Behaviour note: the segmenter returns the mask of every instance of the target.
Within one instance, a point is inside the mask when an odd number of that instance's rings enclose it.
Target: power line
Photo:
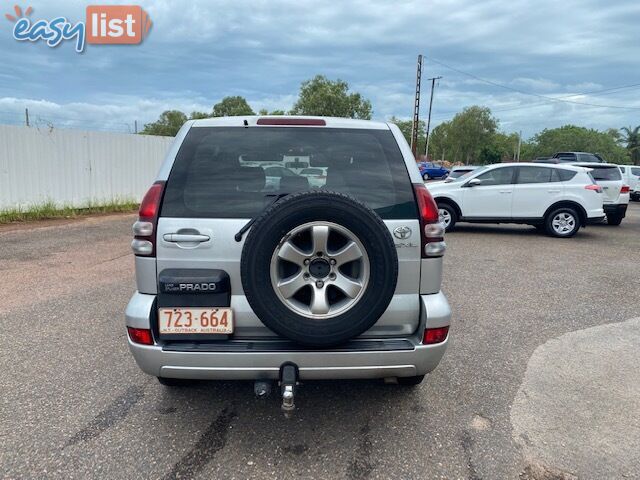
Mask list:
[[[640,110],[640,107],[631,107],[616,105],[609,105],[595,104],[583,102],[578,102],[556,97],[551,97],[526,91],[486,79],[465,71],[461,70],[429,57],[429,60],[437,64],[456,72],[497,87],[516,92],[522,94],[544,99],[548,102],[556,102],[603,108],[621,109]]]

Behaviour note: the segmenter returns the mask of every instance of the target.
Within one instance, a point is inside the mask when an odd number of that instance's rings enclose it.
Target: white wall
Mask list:
[[[50,200],[60,205],[83,206],[92,203],[134,199],[139,201],[153,181],[173,138],[154,136],[27,127],[0,125],[0,210],[40,204]]]

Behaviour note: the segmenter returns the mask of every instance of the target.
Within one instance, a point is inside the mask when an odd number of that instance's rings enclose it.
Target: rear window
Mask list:
[[[594,169],[590,172],[593,178],[597,181],[614,181],[622,179],[621,173],[617,166],[603,167],[593,166],[588,167]]]
[[[631,172],[633,175],[640,176],[640,168],[631,168]]]
[[[411,182],[400,150],[391,132],[386,130],[273,127],[240,128],[236,127],[195,127],[190,130],[181,146],[168,179],[161,212],[163,217],[209,218],[251,218],[275,199],[276,195],[317,188],[349,194],[366,204],[384,219],[405,219],[418,217]],[[309,181],[309,170],[319,171],[312,186]]]
[[[583,162],[587,162],[602,163],[602,159],[596,155],[584,153],[580,153],[582,154],[579,154],[579,161]]]

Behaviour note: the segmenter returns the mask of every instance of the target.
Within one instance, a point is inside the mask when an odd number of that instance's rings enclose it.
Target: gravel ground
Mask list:
[[[276,396],[262,401],[254,400],[250,382],[213,382],[173,392],[138,370],[126,347],[122,312],[134,288],[130,235],[131,215],[109,216],[18,227],[0,227],[0,329],[0,478],[11,478],[335,478],[560,479],[586,476],[590,471],[638,478],[639,472],[622,464],[636,459],[638,406],[637,391],[620,390],[619,382],[637,381],[637,348],[624,347],[625,335],[610,335],[611,348],[591,327],[608,324],[607,333],[616,333],[616,324],[639,316],[637,251],[640,232],[640,204],[634,203],[621,227],[592,226],[568,240],[551,239],[523,226],[464,226],[448,236],[444,288],[454,311],[453,339],[442,363],[420,387],[410,390],[371,381],[309,382],[302,387],[296,403],[300,407],[292,419],[282,418]],[[591,456],[583,434],[594,411],[615,419],[616,429],[594,422],[590,439],[605,438],[607,456]],[[618,395],[607,395],[608,387],[593,391],[581,365],[591,350],[589,368],[617,374],[597,376]],[[562,416],[571,414],[587,421],[571,422]],[[627,322],[620,327],[637,330],[637,323]],[[621,435],[636,435],[622,445]],[[629,422],[619,421],[622,407]]]

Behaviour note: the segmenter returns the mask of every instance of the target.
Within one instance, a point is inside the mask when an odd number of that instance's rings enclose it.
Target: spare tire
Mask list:
[[[329,191],[308,191],[288,195],[265,210],[254,223],[243,246],[241,261],[241,274],[244,293],[252,309],[264,324],[279,335],[307,346],[326,347],[340,344],[367,331],[384,312],[392,299],[397,283],[398,263],[395,245],[387,228],[382,220],[374,211],[348,195]]]

